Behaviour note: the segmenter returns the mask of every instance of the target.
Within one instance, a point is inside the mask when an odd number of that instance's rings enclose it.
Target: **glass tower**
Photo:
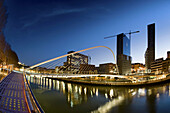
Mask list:
[[[117,64],[119,69],[119,73],[122,74],[130,74],[131,70],[131,63],[130,48],[130,40],[126,35],[122,33],[122,34],[117,35]]]

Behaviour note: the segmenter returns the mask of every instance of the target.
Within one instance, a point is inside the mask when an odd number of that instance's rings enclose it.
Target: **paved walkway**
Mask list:
[[[23,75],[18,73],[14,73],[14,72],[10,74],[3,79],[0,83],[0,113],[2,112],[5,113],[15,113],[13,112],[22,113],[29,113],[27,101],[25,94],[24,81]]]

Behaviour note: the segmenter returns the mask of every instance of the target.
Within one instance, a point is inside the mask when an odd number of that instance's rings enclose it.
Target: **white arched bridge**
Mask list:
[[[148,81],[147,79],[150,77],[155,79],[151,79],[154,80],[165,78],[168,74],[164,75],[141,75],[143,76],[139,75],[131,76],[119,75],[119,72],[117,64],[116,63],[116,68],[117,74],[113,75],[114,74],[85,74],[75,73],[77,74],[70,73],[54,74],[50,74],[34,73],[30,73],[31,76],[44,77],[44,78],[48,77],[53,78],[80,78],[97,77],[101,77],[116,78],[125,79],[130,81],[133,82]],[[85,49],[74,52],[60,56],[41,62],[32,66],[29,66],[31,67],[25,70],[27,70],[32,69],[36,67],[38,67],[45,64],[52,62],[65,57],[79,53],[93,49],[98,48],[106,48],[111,51],[111,52],[113,56],[113,61],[117,62],[116,61],[114,52],[108,47],[106,46],[94,46],[96,47],[92,47]]]
[[[116,61],[115,54],[114,53],[109,47],[105,46],[94,46],[96,47],[92,47],[85,49],[74,52],[60,56],[59,56],[55,58],[50,59],[39,63],[32,66],[29,66],[31,67],[26,70],[31,69],[32,69],[39,66],[52,62],[65,57],[76,54],[82,52],[97,48],[106,48],[111,51],[111,52],[113,56],[113,61],[117,62]],[[117,64],[116,65],[116,71],[119,75],[119,72]]]

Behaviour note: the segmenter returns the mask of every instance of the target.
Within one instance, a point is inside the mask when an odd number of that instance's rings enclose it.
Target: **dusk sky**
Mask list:
[[[6,40],[10,43],[12,48],[18,55],[20,61],[28,65],[32,65],[39,62],[58,56],[66,54],[69,50],[79,50],[84,49],[90,47],[101,45],[108,46],[116,53],[116,42],[116,38],[104,39],[104,37],[121,33],[125,33],[130,31],[135,31],[139,30],[140,33],[132,35],[132,62],[134,63],[138,62],[143,64],[145,61],[144,56],[147,46],[147,25],[155,22],[156,28],[156,58],[162,57],[166,58],[166,53],[170,48],[170,1],[168,0],[6,0],[6,4],[8,12],[8,21],[6,25],[5,32]],[[100,63],[114,62],[111,53],[107,49],[103,48],[92,50],[84,53],[92,56],[92,63],[97,65]]]

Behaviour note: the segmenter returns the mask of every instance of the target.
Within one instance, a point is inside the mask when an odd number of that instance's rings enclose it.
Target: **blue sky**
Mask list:
[[[170,13],[170,0],[7,0],[6,4],[8,11],[8,21],[5,29],[5,33],[6,39],[11,45],[13,49],[18,54],[20,61],[28,65],[32,65],[41,61],[49,59],[58,56],[66,54],[69,50],[79,50],[94,46],[102,45],[110,47],[115,53],[116,48],[116,38],[113,38],[105,40],[104,37],[117,34],[124,32],[135,31],[139,29],[140,33],[132,35],[132,62],[136,62],[145,63],[144,54],[147,47],[147,25],[152,23],[156,23],[156,58],[162,57],[166,58],[166,53],[170,48],[169,41],[170,43]],[[114,62],[111,53],[107,50],[103,48],[92,50],[84,53],[92,57],[91,63],[98,65],[99,63]]]

